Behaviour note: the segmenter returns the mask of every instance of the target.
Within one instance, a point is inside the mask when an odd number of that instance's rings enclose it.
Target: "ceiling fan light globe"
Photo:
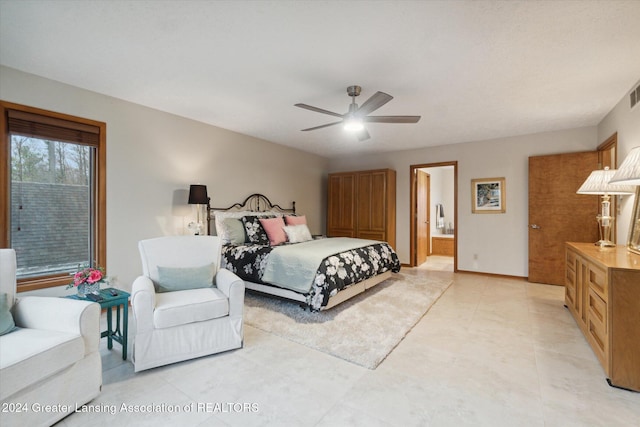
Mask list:
[[[358,132],[363,130],[364,129],[364,125],[361,119],[353,118],[351,118],[344,121],[344,128],[346,131],[353,132]]]

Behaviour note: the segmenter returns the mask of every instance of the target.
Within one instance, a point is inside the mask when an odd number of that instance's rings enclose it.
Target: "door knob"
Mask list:
[[[531,227],[533,229],[541,229],[541,227],[536,224],[532,224]]]

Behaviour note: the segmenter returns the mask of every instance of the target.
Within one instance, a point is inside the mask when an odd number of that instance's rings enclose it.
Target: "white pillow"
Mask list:
[[[306,224],[299,224],[301,225],[284,226],[283,228],[285,232],[290,243],[296,243],[308,241],[313,240],[312,236],[308,227]]]

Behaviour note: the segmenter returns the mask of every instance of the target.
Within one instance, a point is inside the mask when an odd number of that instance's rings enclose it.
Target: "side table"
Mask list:
[[[106,309],[107,319],[107,330],[101,333],[101,338],[107,337],[107,346],[110,351],[113,347],[113,341],[120,343],[122,347],[122,355],[123,361],[127,359],[128,314],[128,301],[130,294],[122,290],[113,288],[106,288],[100,290],[99,294],[102,300],[98,302],[102,309]],[[85,301],[94,301],[88,298],[82,298],[77,295],[71,295],[64,298],[68,298]],[[113,326],[113,320],[112,309],[116,307],[116,322]],[[122,322],[121,321],[120,307],[123,307]],[[115,296],[110,293],[112,289],[118,293]]]

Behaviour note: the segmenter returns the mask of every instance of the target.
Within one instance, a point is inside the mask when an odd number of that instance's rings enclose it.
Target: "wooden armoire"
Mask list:
[[[385,241],[395,248],[396,232],[396,171],[389,169],[334,173],[329,174],[328,184],[327,236],[332,237],[349,237]]]

